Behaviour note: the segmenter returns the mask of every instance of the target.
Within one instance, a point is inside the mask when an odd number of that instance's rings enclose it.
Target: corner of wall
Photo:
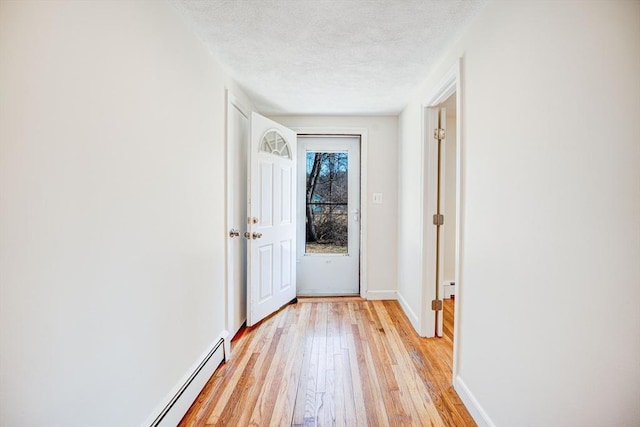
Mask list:
[[[396,290],[376,290],[372,291],[366,291],[366,298],[369,300],[396,300],[398,299]]]
[[[414,329],[419,335],[421,334],[420,325],[420,319],[412,309],[399,290],[395,293],[397,294],[397,298],[405,314],[410,321]]]

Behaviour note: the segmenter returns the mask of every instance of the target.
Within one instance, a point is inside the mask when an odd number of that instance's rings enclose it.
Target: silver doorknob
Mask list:
[[[229,232],[229,237],[233,238],[234,237],[238,237],[240,234],[239,230],[235,229],[231,229]]]

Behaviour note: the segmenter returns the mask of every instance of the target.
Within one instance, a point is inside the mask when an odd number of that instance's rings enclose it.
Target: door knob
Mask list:
[[[234,237],[238,237],[240,234],[239,230],[235,229],[232,228],[229,232],[229,236],[232,238]]]
[[[262,233],[255,232],[251,234],[253,239],[258,239],[262,237]]]

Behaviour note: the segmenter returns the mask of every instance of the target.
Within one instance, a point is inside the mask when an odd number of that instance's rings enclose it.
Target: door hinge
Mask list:
[[[443,301],[441,300],[435,299],[437,300],[432,300],[431,304],[433,312],[434,311],[441,311],[443,308]]]
[[[445,129],[440,128],[436,128],[435,130],[434,128],[434,139],[439,140],[444,140],[445,138]]]
[[[437,226],[443,225],[444,223],[444,215],[440,214],[434,214],[433,217],[433,224]]]

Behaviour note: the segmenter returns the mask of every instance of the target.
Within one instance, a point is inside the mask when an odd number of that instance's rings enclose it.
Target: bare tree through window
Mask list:
[[[307,178],[306,193],[306,243],[305,247],[307,253],[347,253],[348,235],[348,152],[307,152],[306,163],[306,174]]]

